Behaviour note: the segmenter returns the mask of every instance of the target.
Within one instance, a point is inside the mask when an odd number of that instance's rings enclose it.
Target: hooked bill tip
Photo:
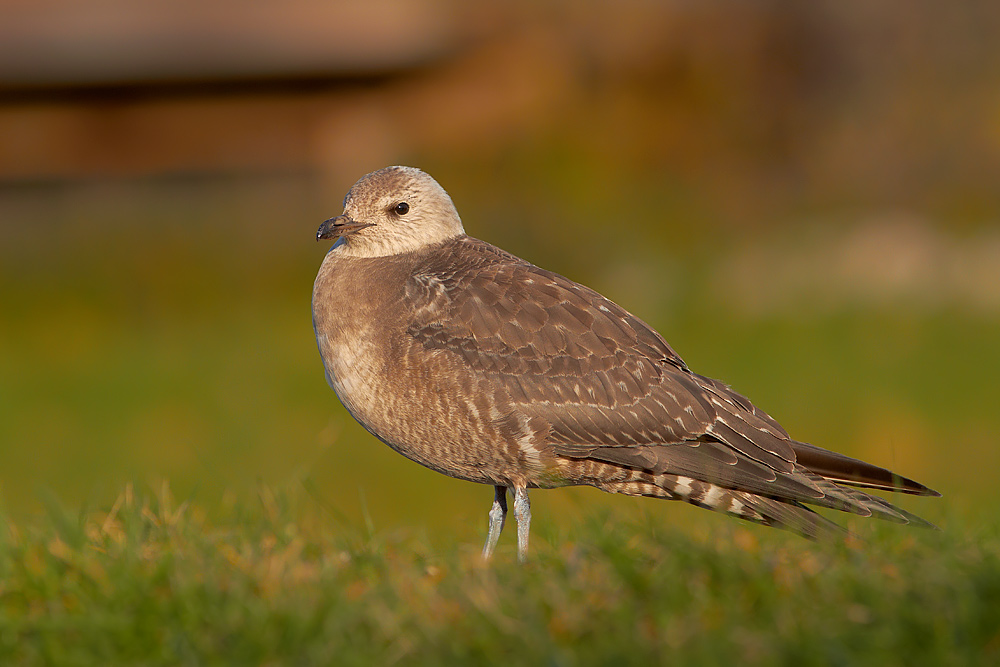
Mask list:
[[[316,235],[317,241],[322,240],[331,240],[343,236],[353,234],[368,227],[374,226],[373,223],[358,222],[345,215],[341,215],[327,220],[322,223],[319,228]]]

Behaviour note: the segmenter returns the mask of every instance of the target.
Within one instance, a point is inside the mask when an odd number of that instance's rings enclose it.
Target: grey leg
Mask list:
[[[515,487],[514,492],[514,514],[518,524],[518,560],[523,563],[527,558],[528,542],[531,516],[530,511],[530,504],[527,492],[524,487]]]
[[[506,487],[500,486],[495,486],[495,498],[491,509],[489,513],[489,527],[487,540],[483,550],[483,557],[486,561],[491,557],[503,528],[507,512],[506,493]]]

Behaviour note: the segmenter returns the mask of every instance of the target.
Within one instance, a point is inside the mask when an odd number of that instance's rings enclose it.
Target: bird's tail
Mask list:
[[[846,534],[843,528],[821,516],[798,501],[779,500],[749,492],[731,489],[683,476],[667,474],[654,475],[633,471],[639,479],[601,484],[602,490],[629,495],[678,500],[706,509],[720,512],[762,525],[787,529],[812,539],[831,538]]]
[[[934,528],[932,524],[880,498],[855,489],[842,486],[797,464],[794,472],[805,477],[823,493],[819,498],[798,498],[776,497],[744,490],[735,489],[681,475],[652,473],[645,471],[631,470],[628,478],[598,484],[599,488],[609,492],[677,500],[767,526],[786,529],[812,539],[825,539],[841,537],[847,533],[842,527],[819,514],[805,504],[839,510],[866,517],[872,516],[898,523]]]
[[[789,441],[796,456],[796,463],[812,472],[838,484],[918,495],[939,497],[941,494],[915,481],[898,475],[886,469],[834,452],[826,450],[807,443]]]

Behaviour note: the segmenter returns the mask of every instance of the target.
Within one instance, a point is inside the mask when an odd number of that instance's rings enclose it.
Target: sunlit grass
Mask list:
[[[477,543],[435,546],[411,531],[388,532],[347,525],[307,495],[259,487],[255,497],[228,502],[218,511],[174,499],[166,486],[154,493],[129,487],[104,509],[76,513],[52,503],[44,518],[31,522],[5,522],[0,540],[0,661],[4,664],[388,664],[392,663],[643,664],[849,664],[853,665],[992,664],[1000,657],[1000,530],[994,516],[939,532],[884,525],[864,530],[862,538],[831,545],[813,544],[791,534],[733,523],[682,529],[602,510],[535,535],[530,563],[519,567],[509,544],[487,565],[480,561]]]

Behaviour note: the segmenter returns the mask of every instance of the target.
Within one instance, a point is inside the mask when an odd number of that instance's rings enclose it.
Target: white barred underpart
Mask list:
[[[693,479],[689,477],[674,475],[662,474],[655,477],[656,486],[672,491],[680,499],[701,507],[706,508],[755,520],[763,520],[762,515],[745,505],[738,497],[741,492],[735,491],[713,484]]]
[[[665,474],[654,475],[644,471],[632,470],[627,472],[627,478],[609,483],[596,485],[606,491],[631,495],[637,495],[683,501],[704,508],[729,514],[753,521],[769,523],[770,521],[746,503],[745,499],[752,501],[753,494],[729,489],[685,476]]]

